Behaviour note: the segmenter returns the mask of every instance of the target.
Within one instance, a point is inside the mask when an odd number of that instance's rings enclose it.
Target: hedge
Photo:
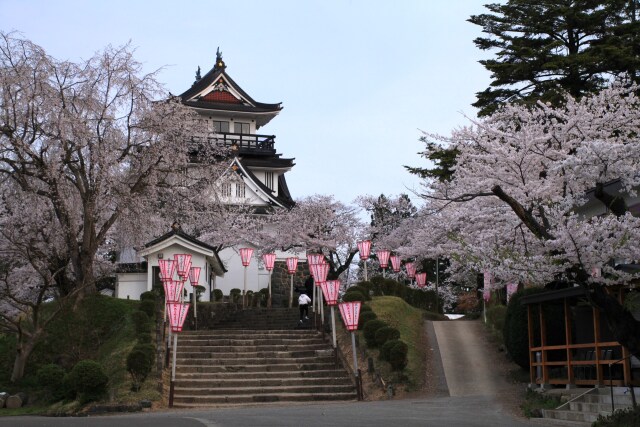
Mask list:
[[[362,330],[365,324],[369,321],[375,319],[377,319],[377,315],[372,311],[361,311],[360,313],[358,327],[359,330]],[[366,308],[366,305],[361,306]]]
[[[108,379],[100,364],[92,360],[83,360],[78,362],[67,376],[65,380],[71,391],[79,400],[82,405],[94,400],[98,400],[105,395],[107,391]]]
[[[378,347],[382,346],[389,340],[396,340],[400,338],[400,333],[397,329],[390,326],[386,326],[378,329],[375,333],[375,340]]]
[[[376,347],[377,345],[375,334],[377,330],[383,327],[388,326],[388,324],[382,320],[377,319],[373,319],[365,323],[363,329],[363,335],[368,347]]]

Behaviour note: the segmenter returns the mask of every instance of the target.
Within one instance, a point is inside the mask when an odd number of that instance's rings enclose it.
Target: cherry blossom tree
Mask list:
[[[576,100],[567,95],[562,108],[539,103],[532,108],[508,105],[481,121],[471,121],[471,125],[454,131],[449,138],[430,134],[428,139],[459,152],[452,180],[426,181],[423,194],[426,203],[413,227],[414,238],[403,250],[431,257],[441,254],[449,257],[453,274],[477,273],[487,270],[504,281],[518,281],[541,286],[555,280],[588,288],[591,303],[603,311],[617,340],[636,355],[640,355],[640,324],[628,310],[606,292],[606,286],[629,283],[635,276],[615,267],[615,260],[635,260],[639,251],[640,220],[629,213],[629,203],[636,203],[636,191],[640,183],[638,131],[640,127],[640,101],[636,95],[638,87],[617,83],[599,93]],[[602,269],[600,277],[590,275],[594,268]]]
[[[70,302],[78,304],[82,297],[95,291],[102,259],[117,236],[143,234],[154,222],[147,220],[157,211],[169,218],[204,210],[202,192],[211,186],[217,176],[214,156],[224,149],[194,145],[190,137],[200,131],[193,112],[169,96],[158,82],[154,73],[143,75],[141,65],[134,60],[130,46],[110,47],[79,63],[53,59],[39,46],[14,34],[0,33],[0,178],[3,200],[12,200],[13,207],[2,210],[3,233],[1,242],[4,260],[2,302],[14,308],[2,316],[3,328],[17,333],[20,341],[12,381],[21,378],[30,351],[42,334],[46,322],[34,307],[50,296],[56,296],[59,304]],[[32,312],[29,335],[24,333],[26,328],[15,325],[15,315],[26,311]]]
[[[269,217],[269,221],[254,243],[266,250],[277,249],[297,251],[303,253],[307,251],[323,253],[330,266],[328,277],[336,280],[341,274],[349,269],[354,257],[358,253],[357,244],[362,228],[362,224],[358,215],[358,209],[335,200],[333,196],[323,195],[313,195],[300,200],[296,200],[296,205],[290,210],[279,210]]]

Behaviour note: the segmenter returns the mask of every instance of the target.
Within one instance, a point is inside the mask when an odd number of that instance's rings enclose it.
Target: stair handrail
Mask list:
[[[598,388],[592,388],[585,391],[585,392],[578,395],[565,402],[556,408],[556,410],[559,410],[573,402],[582,397],[596,390]]]
[[[611,409],[612,415],[615,410],[615,407],[613,389],[612,365],[620,363],[629,359],[634,355],[630,354],[616,361],[612,362],[608,364],[609,376],[609,382],[611,401]],[[632,379],[630,379],[631,384],[627,385],[630,389],[632,400],[632,404],[635,409],[637,403],[636,401],[634,387]],[[632,375],[632,370],[630,370],[630,375]]]

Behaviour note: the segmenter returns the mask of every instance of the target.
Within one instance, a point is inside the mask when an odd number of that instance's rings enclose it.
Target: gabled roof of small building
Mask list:
[[[211,258],[212,266],[217,270],[216,273],[223,273],[227,271],[220,257],[216,248],[206,243],[201,241],[190,235],[184,232],[178,224],[174,223],[172,226],[170,231],[159,237],[145,244],[143,249],[138,252],[140,256],[145,256],[157,250],[161,250],[164,246],[163,244],[170,244],[173,239],[179,243],[181,239],[183,243],[187,242],[204,254]]]
[[[226,72],[226,66],[218,48],[216,62],[211,70],[200,78],[200,67],[196,74],[196,80],[190,89],[180,95],[183,104],[193,107],[226,113],[231,112],[252,113],[256,114],[256,121],[257,127],[263,126],[279,113],[282,108],[281,103],[267,103],[257,102],[240,87]]]

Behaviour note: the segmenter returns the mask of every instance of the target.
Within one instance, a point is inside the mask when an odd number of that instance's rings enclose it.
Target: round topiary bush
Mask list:
[[[405,368],[407,364],[408,360],[407,361],[408,348],[407,344],[400,340],[389,350],[389,358],[388,360],[393,370],[401,370]]]
[[[150,320],[155,318],[156,305],[155,304],[155,299],[151,300],[152,299],[146,299],[141,301],[140,300],[139,309],[139,310],[145,313],[146,313]]]
[[[221,301],[223,298],[223,292],[219,289],[215,289],[213,290],[214,300],[217,302]]]
[[[366,301],[368,301],[372,299],[369,295],[369,290],[364,287],[357,285],[356,286],[352,286],[347,289],[345,293],[355,292],[359,292],[364,296]]]
[[[363,329],[363,335],[368,347],[376,347],[377,343],[375,338],[375,334],[377,330],[388,325],[387,323],[381,320],[377,319],[373,319],[365,323]]]
[[[132,350],[138,350],[144,352],[148,359],[151,366],[153,366],[153,363],[155,359],[156,346],[150,343],[137,343]]]
[[[47,398],[49,400],[59,400],[63,398],[65,393],[63,384],[65,373],[63,368],[55,364],[48,364],[39,368],[36,375],[39,386],[46,390]]]
[[[367,304],[362,304],[361,306],[360,313],[366,312],[370,312],[373,311],[371,307]]]
[[[100,364],[92,360],[81,360],[72,369],[67,378],[69,385],[82,405],[91,401],[98,400],[106,394],[108,382],[108,378],[102,369]]]
[[[379,360],[389,361],[391,349],[401,340],[398,339],[392,339],[384,343],[380,349],[379,356]]]
[[[136,392],[140,390],[141,385],[146,379],[151,370],[151,364],[147,354],[143,350],[134,348],[129,354],[126,361],[127,370],[132,378],[132,385],[131,390]]]
[[[156,293],[153,291],[144,291],[140,296],[140,301],[149,300],[154,301],[155,303],[156,297]]]
[[[386,326],[378,329],[375,333],[375,340],[378,347],[382,346],[389,340],[395,340],[400,338],[400,333],[397,329],[390,326]]]
[[[151,331],[151,322],[149,316],[144,312],[139,310],[131,313],[132,320],[134,325],[136,335],[141,335],[139,334],[145,333],[149,334]]]
[[[236,288],[232,288],[230,291],[229,295],[230,297],[230,302],[235,303],[239,303],[241,300],[241,295],[242,291],[240,289]]]
[[[361,311],[359,318],[358,329],[362,330],[365,324],[369,321],[375,319],[377,319],[377,315],[372,311]],[[361,306],[366,308],[366,305]]]
[[[152,342],[152,337],[150,333],[149,333],[143,332],[145,333],[138,334],[136,337],[137,340],[139,344],[151,344]]]
[[[366,301],[366,297],[360,292],[358,291],[348,291],[343,295],[342,300],[344,302],[349,302],[360,301],[364,303]]]

